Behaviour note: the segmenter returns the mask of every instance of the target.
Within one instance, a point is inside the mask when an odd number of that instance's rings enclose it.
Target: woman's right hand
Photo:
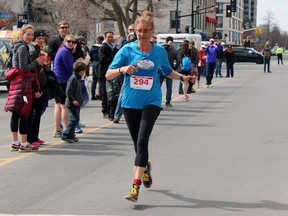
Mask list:
[[[36,59],[39,65],[43,66],[46,61],[46,56],[41,56]]]

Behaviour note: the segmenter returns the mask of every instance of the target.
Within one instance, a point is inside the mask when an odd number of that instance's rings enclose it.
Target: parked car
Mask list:
[[[263,64],[264,62],[263,55],[259,52],[252,48],[244,47],[233,47],[233,49],[235,56],[235,62],[255,62],[257,64]]]
[[[5,65],[6,65],[7,60],[8,60],[11,49],[11,47],[10,43],[11,39],[5,38],[0,38],[0,85],[4,85],[8,87],[6,88],[9,89],[9,81],[5,79],[5,75],[4,73],[6,70],[7,69]]]

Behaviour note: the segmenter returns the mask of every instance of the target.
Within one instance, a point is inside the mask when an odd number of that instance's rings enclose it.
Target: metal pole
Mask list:
[[[176,18],[175,16],[176,20],[176,35],[178,32],[178,22],[179,24],[178,11],[179,5],[177,4],[179,4],[178,0],[177,0],[176,5],[176,13],[175,14]]]
[[[191,13],[191,34],[194,34],[194,0],[190,1],[192,2],[191,9],[192,10]]]

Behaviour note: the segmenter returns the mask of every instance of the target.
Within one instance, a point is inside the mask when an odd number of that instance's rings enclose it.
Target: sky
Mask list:
[[[288,21],[287,16],[288,0],[258,0],[257,3],[257,26],[258,26],[265,23],[264,18],[267,17],[267,10],[269,10],[272,12],[273,16],[273,22],[277,24],[280,27],[281,31],[287,31],[288,33]]]

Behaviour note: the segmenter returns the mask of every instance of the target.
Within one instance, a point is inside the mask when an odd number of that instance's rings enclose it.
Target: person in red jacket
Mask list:
[[[12,136],[12,140],[11,151],[28,152],[33,151],[37,151],[38,147],[31,146],[27,141],[28,122],[28,118],[30,113],[33,100],[33,93],[37,99],[41,96],[39,92],[39,83],[37,77],[37,71],[33,70],[39,65],[43,65],[47,58],[44,56],[39,57],[33,61],[32,61],[30,57],[28,44],[32,42],[34,34],[34,27],[31,25],[26,25],[21,28],[20,33],[20,39],[12,48],[13,52],[12,63],[12,69],[6,74],[5,78],[10,81],[10,88],[7,101],[5,107],[5,111],[11,111],[12,115],[10,124]],[[18,138],[18,129],[19,129],[21,140],[21,144]]]
[[[198,54],[199,52],[199,57],[198,70],[199,74],[197,78],[197,87],[200,88],[200,78],[201,76],[205,76],[204,69],[205,71],[205,66],[206,56],[205,51],[206,47],[205,45],[201,45],[201,49],[199,49]]]

